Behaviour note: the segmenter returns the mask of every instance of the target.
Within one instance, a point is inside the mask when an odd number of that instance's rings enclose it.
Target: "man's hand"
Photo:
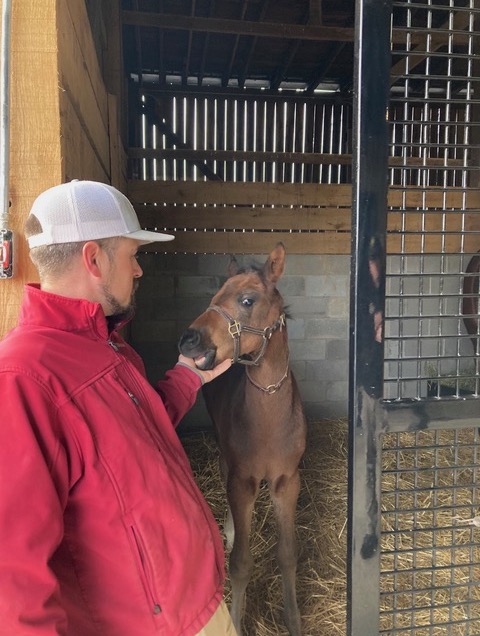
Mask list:
[[[195,364],[193,359],[187,357],[180,353],[178,360],[181,364],[189,367],[197,373],[202,379],[204,384],[211,381],[226,371],[232,365],[232,360],[228,359],[219,364],[211,370],[202,370],[197,368]]]

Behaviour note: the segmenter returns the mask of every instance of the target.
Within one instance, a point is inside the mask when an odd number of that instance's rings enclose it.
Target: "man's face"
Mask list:
[[[137,251],[140,243],[134,239],[120,238],[107,256],[109,260],[108,270],[103,285],[103,291],[105,298],[105,304],[108,308],[107,315],[122,319],[132,318],[135,308],[135,292],[138,287],[138,279],[142,276],[143,272],[137,260]]]

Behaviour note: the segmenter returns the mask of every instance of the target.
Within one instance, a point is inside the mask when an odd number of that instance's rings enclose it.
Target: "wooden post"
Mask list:
[[[23,238],[23,225],[34,199],[44,189],[60,182],[62,172],[60,157],[60,126],[56,16],[56,0],[20,0],[12,3],[10,70],[11,74],[10,97],[10,163],[9,196],[11,203],[8,225],[14,233],[14,278],[0,281],[0,337],[16,324],[25,281],[37,280],[37,274],[30,261],[26,244]]]

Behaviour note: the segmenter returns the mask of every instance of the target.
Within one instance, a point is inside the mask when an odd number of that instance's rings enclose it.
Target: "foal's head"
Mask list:
[[[226,359],[234,357],[234,349],[238,346],[237,358],[252,358],[262,347],[264,339],[264,330],[275,330],[283,325],[283,300],[275,285],[283,274],[285,261],[285,248],[280,242],[272,251],[263,267],[240,270],[235,259],[231,261],[228,270],[229,277],[223,286],[214,296],[208,309],[198,317],[182,335],[179,342],[179,349],[182,354],[195,360],[196,366],[201,369],[210,369]],[[240,333],[235,336],[234,332],[239,329]]]

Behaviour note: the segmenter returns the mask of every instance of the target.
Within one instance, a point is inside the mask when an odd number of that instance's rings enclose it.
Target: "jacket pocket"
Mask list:
[[[131,522],[128,528],[130,535],[130,540],[140,576],[148,604],[151,609],[152,613],[156,616],[160,615],[162,610],[155,591],[153,582],[152,569],[144,543],[141,534],[136,526]]]

